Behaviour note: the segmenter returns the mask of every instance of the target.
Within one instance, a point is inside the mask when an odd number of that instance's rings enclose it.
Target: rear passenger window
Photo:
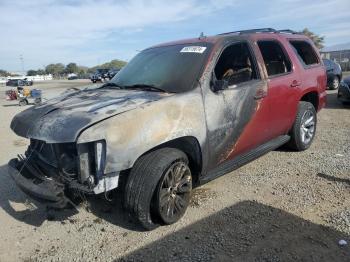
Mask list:
[[[300,61],[305,65],[309,65],[318,64],[319,62],[318,58],[313,48],[309,43],[305,41],[298,40],[296,41],[290,41],[290,42]]]
[[[268,76],[272,76],[287,73],[291,71],[291,65],[290,61],[287,57],[280,44],[276,41],[267,41],[263,40],[265,41],[258,41],[258,45],[263,57]]]

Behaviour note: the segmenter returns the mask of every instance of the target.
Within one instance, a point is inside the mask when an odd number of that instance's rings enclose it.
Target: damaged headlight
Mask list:
[[[104,140],[102,140],[94,143],[95,161],[95,167],[96,175],[98,179],[102,177],[104,172],[105,163],[106,155],[106,144]]]
[[[106,158],[106,143],[103,139],[98,141],[88,143],[78,144],[79,171],[79,179],[81,183],[86,183],[90,185],[96,185],[101,178],[104,174],[104,170]]]

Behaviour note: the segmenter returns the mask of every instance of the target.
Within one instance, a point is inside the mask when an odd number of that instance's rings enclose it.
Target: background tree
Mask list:
[[[26,74],[28,76],[33,76],[38,75],[37,70],[28,70]]]
[[[94,66],[90,68],[85,66],[79,65],[76,63],[72,62],[66,65],[59,63],[55,63],[49,64],[43,69],[38,69],[36,70],[32,69],[27,71],[27,75],[30,76],[52,74],[55,78],[59,77],[63,77],[70,73],[74,73],[83,78],[89,78],[89,73],[94,73],[98,68],[119,69],[126,65],[128,63],[119,59],[115,59],[110,61],[103,64]],[[4,70],[0,69],[0,76],[15,76]]]
[[[41,69],[38,69],[37,71],[37,75],[45,75],[46,74],[45,70]]]
[[[9,76],[10,74],[5,70],[0,69],[0,76],[3,77]]]
[[[85,66],[78,66],[78,72],[79,74],[83,74],[87,73],[89,68]]]
[[[115,59],[109,62],[99,65],[89,68],[88,72],[91,73],[95,72],[97,68],[115,68],[119,69],[126,65],[128,63],[126,62],[121,60]]]
[[[46,74],[45,70],[39,69],[37,70],[28,70],[26,75],[29,76],[44,75]]]
[[[65,72],[69,74],[74,73],[78,73],[78,67],[76,63],[70,63],[68,64],[67,64],[65,68]]]
[[[305,28],[300,32],[303,34],[309,37],[314,43],[317,48],[321,49],[325,46],[323,45],[324,43],[324,36],[321,36],[316,34],[312,32],[307,28]]]
[[[59,76],[63,75],[65,71],[65,66],[61,63],[58,63],[54,64],[50,64],[46,66],[45,71],[47,74],[51,74],[56,77]]]

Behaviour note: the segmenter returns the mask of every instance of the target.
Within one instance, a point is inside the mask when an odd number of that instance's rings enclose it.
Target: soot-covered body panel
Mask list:
[[[95,123],[127,111],[134,109],[143,104],[158,100],[168,95],[154,92],[150,92],[130,90],[120,90],[108,89],[83,90],[51,100],[39,106],[32,107],[16,115],[11,122],[11,129],[19,136],[41,140],[50,143],[58,143],[75,142],[81,131]]]

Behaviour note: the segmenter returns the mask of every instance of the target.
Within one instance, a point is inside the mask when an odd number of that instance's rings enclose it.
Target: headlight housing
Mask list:
[[[79,179],[81,183],[86,183],[90,185],[98,184],[99,180],[103,177],[106,159],[106,144],[105,140],[99,140],[93,142],[78,144],[79,173]]]
[[[106,157],[106,144],[105,140],[99,140],[101,141],[94,142],[94,148],[95,164],[95,168],[96,176],[98,180],[103,176],[104,172],[105,163]]]

